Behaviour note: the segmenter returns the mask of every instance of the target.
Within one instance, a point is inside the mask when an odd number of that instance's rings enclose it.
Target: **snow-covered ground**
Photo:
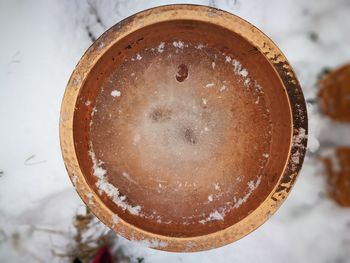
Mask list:
[[[65,251],[70,244],[69,235],[73,231],[72,218],[83,205],[67,176],[59,149],[58,126],[60,105],[66,84],[77,62],[92,41],[108,28],[122,19],[138,11],[155,6],[181,2],[157,0],[151,1],[119,0],[89,1],[85,0],[67,1],[37,1],[3,0],[0,4],[0,31],[2,35],[0,45],[0,238],[0,262],[62,262],[64,258],[52,255],[51,249]],[[254,232],[236,243],[210,251],[195,253],[170,253],[144,248],[120,238],[119,242],[136,262],[136,257],[143,257],[145,262],[331,262],[337,263],[350,262],[350,209],[340,208],[325,196],[325,183],[320,165],[315,157],[325,143],[350,145],[350,126],[334,125],[319,114],[315,105],[309,104],[310,126],[309,151],[299,178],[287,201],[270,220]],[[350,61],[350,0],[315,0],[311,1],[295,0],[253,0],[201,1],[180,1],[214,6],[241,16],[261,29],[276,42],[296,70],[307,100],[313,100],[317,91],[316,80],[323,69],[336,67]]]

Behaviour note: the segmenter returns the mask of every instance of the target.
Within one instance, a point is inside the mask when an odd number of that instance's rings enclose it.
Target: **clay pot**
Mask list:
[[[337,69],[327,73],[323,75],[319,82],[319,89],[318,98],[321,111],[330,118],[335,121],[344,122],[350,122],[350,88],[349,84],[350,80],[350,63]]]
[[[60,136],[64,161],[71,179],[82,199],[98,218],[117,233],[129,239],[137,241],[154,248],[171,251],[196,251],[214,248],[230,243],[248,234],[268,219],[286,198],[294,183],[303,162],[307,140],[307,115],[303,95],[295,75],[285,57],[272,41],[259,30],[241,18],[215,8],[191,5],[170,5],[147,10],[125,19],[104,33],[86,52],[75,69],[67,86],[61,109]]]

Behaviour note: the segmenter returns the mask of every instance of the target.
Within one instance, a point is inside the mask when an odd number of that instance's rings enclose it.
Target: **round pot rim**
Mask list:
[[[82,57],[72,74],[67,86],[62,103],[60,117],[60,143],[64,162],[70,178],[81,198],[98,218],[115,232],[130,240],[137,241],[144,245],[161,250],[181,252],[190,252],[206,250],[226,245],[243,237],[262,225],[279,207],[288,195],[294,184],[303,162],[307,144],[307,112],[303,94],[295,74],[286,58],[278,48],[267,36],[254,26],[241,18],[225,11],[210,7],[197,5],[179,4],[181,5],[170,5],[157,7],[140,12],[125,19],[113,26],[94,42]],[[239,222],[223,230],[202,236],[188,237],[184,238],[165,236],[149,232],[130,224],[122,219],[115,220],[116,216],[90,188],[80,168],[75,149],[73,134],[73,122],[76,102],[85,80],[92,68],[108,49],[125,36],[146,26],[172,20],[193,20],[218,25],[238,34],[247,40],[261,52],[272,66],[279,77],[287,95],[291,114],[291,138],[288,157],[282,174],[279,175],[278,183],[264,201],[253,211]]]

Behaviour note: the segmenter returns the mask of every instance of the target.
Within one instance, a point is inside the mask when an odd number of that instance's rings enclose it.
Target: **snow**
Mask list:
[[[235,74],[240,75],[243,77],[247,77],[248,76],[248,72],[247,69],[243,68],[241,62],[235,59],[232,59],[232,66],[233,64]]]
[[[200,43],[196,46],[195,47],[195,48],[200,50],[204,48],[206,46],[204,44]]]
[[[226,55],[225,58],[225,62],[227,63],[231,63],[233,67],[233,70],[235,74],[244,78],[245,78],[244,83],[245,86],[248,86],[250,82],[250,80],[251,79],[247,78],[248,74],[249,74],[247,69],[242,66],[241,62],[236,59],[231,57],[232,56]]]
[[[165,46],[165,42],[161,42],[158,47],[157,49],[159,53],[162,53],[164,50]]]
[[[248,189],[244,196],[238,198],[234,196],[233,203],[233,209],[236,209],[240,207],[243,203],[247,202],[247,201],[254,191],[257,189],[261,182],[261,176],[257,176],[259,177],[254,181],[252,180],[247,183]],[[224,206],[214,210],[214,211],[209,214],[209,216],[204,219],[198,221],[202,224],[206,224],[207,222],[219,220],[224,220],[225,214],[231,210],[228,205],[224,205]],[[211,202],[213,201],[213,195],[209,195],[208,197],[208,201]],[[215,189],[218,190],[220,189],[218,185],[215,184]],[[241,177],[237,177],[237,181],[241,181]]]
[[[213,83],[208,83],[207,85],[206,83],[206,88],[211,88],[215,86],[215,84]]]
[[[184,46],[184,42],[180,41],[174,41],[173,44],[174,47],[177,48],[183,49],[185,45]]]
[[[120,97],[121,96],[121,92],[117,90],[113,90],[111,93],[111,96],[116,97]]]
[[[158,239],[146,239],[142,240],[135,240],[133,241],[134,245],[139,246],[145,247],[148,248],[156,247],[160,248],[165,247],[169,244],[167,242],[156,240]]]
[[[220,213],[216,210],[213,212],[211,212],[207,218],[199,221],[201,224],[205,224],[210,221],[224,220],[224,215]]]
[[[242,204],[246,202],[257,187],[260,185],[261,181],[261,176],[259,176],[255,182],[253,181],[249,181],[248,184],[248,192],[242,197],[241,197],[234,201],[234,208],[239,208]]]
[[[94,152],[91,149],[89,153],[93,163],[94,176],[95,175],[98,179],[103,180],[104,180],[105,176],[107,172],[107,171],[101,167],[102,162],[98,161],[96,157]]]
[[[292,161],[292,167],[293,169],[297,167],[297,166],[300,162],[301,154],[301,150],[303,150],[305,146],[302,143],[302,141],[308,137],[304,128],[299,128],[298,132],[297,134],[293,136],[293,147],[297,148],[295,149],[297,150],[293,153],[291,157]]]
[[[80,58],[91,43],[91,38],[96,38],[110,26],[132,14],[147,8],[159,5],[184,2],[159,0],[151,1],[113,1],[105,0],[97,2],[89,1],[39,1],[0,1],[0,31],[2,35],[0,54],[0,115],[2,119],[0,157],[0,205],[0,262],[65,262],[65,258],[55,257],[51,252],[52,248],[64,250],[71,241],[70,235],[60,235],[38,230],[38,227],[66,233],[72,233],[72,218],[83,204],[68,178],[60,153],[58,126],[61,100],[70,75]],[[325,196],[325,180],[315,154],[324,149],[326,145],[350,145],[349,125],[334,124],[319,114],[315,105],[309,105],[309,151],[301,173],[287,200],[274,216],[254,232],[233,244],[209,251],[194,253],[169,253],[138,246],[123,238],[119,238],[120,245],[125,247],[127,253],[135,257],[144,257],[146,262],[224,262],[321,262],[349,262],[350,255],[349,242],[350,230],[349,225],[350,211],[339,207]],[[237,1],[210,1],[199,0],[186,2],[206,5],[211,4],[240,16],[254,24],[271,37],[287,57],[295,70],[307,99],[315,99],[317,76],[326,67],[336,67],[348,62],[350,58],[349,49],[350,35],[346,33],[350,28],[350,8],[348,1],[340,0],[331,1],[323,0],[304,1],[300,0],[272,1],[255,0]],[[310,31],[318,34],[318,43],[309,39]],[[96,10],[102,22],[97,22],[96,15],[91,6]],[[145,241],[146,245],[154,245],[157,240]],[[212,188],[219,191],[221,186],[213,184]],[[77,79],[73,81],[77,84],[82,80]],[[29,163],[25,161],[32,156]]]
[[[263,157],[266,158],[270,157],[269,156],[269,154],[267,153],[263,153]]]
[[[142,58],[142,57],[138,52],[136,55],[136,59],[139,60],[143,59]]]
[[[124,210],[126,210],[133,215],[140,215],[141,209],[141,205],[132,206],[127,203],[125,196],[120,195],[118,188],[113,185],[114,184],[109,183],[107,176],[107,171],[101,165],[104,163],[97,159],[92,147],[90,144],[90,152],[89,152],[93,165],[93,172],[94,176],[98,179],[96,183],[97,187],[101,193],[105,193],[107,196],[111,198],[114,203]],[[123,172],[122,175],[127,178],[131,179],[129,175],[125,172]]]

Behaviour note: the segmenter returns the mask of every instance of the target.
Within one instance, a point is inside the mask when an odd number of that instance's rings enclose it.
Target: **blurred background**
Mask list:
[[[164,1],[108,0],[44,1],[0,0],[0,192],[0,262],[91,262],[96,255],[107,254],[107,258],[113,257],[113,262],[289,262],[309,262],[342,263],[350,262],[350,149],[350,90],[350,53],[350,0],[315,0],[311,1],[295,0],[238,0]],[[60,151],[58,129],[60,105],[64,90],[71,73],[86,49],[107,29],[124,18],[144,9],[172,3],[189,3],[213,6],[240,16],[259,28],[275,42],[290,61],[299,79],[307,102],[309,118],[309,139],[307,155],[300,175],[289,197],[273,217],[261,227],[238,242],[213,250],[195,253],[171,253],[153,250],[128,241],[113,234],[88,211],[74,189],[65,170]]]

